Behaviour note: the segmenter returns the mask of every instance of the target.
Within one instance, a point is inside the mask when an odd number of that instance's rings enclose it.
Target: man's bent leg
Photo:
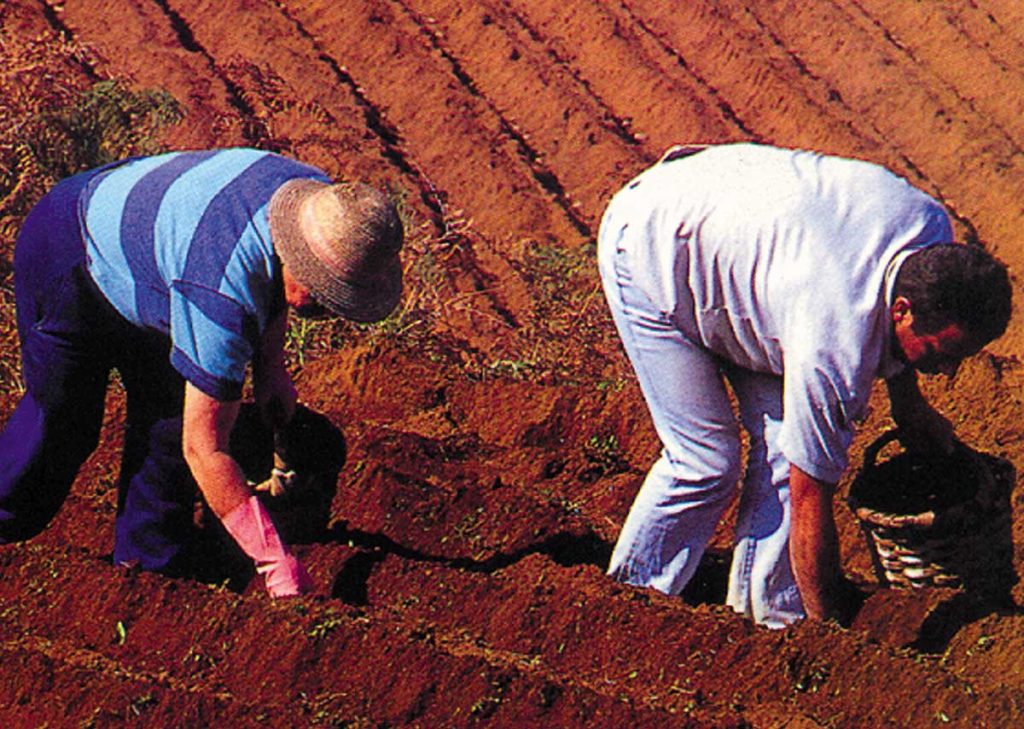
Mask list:
[[[0,435],[0,543],[25,540],[41,532],[54,517],[62,504],[81,465],[97,445],[102,415],[104,382],[88,392],[80,387],[73,408],[54,407],[53,403],[40,404],[30,391],[25,393]]]
[[[84,247],[79,234],[75,205],[84,177],[78,176],[60,183],[32,209],[19,235],[14,254],[14,281],[23,378],[27,390],[0,435],[0,541],[16,541],[32,537],[46,526],[63,503],[79,468],[98,443],[109,366],[102,345],[104,312],[84,267]]]
[[[668,594],[678,594],[693,575],[723,511],[733,495],[739,469],[739,442],[737,425],[720,374],[718,361],[676,328],[633,283],[614,235],[605,230],[599,255],[605,293],[625,349],[636,374],[663,447],[662,454],[649,473],[629,513],[613,553],[608,573],[620,581],[652,587]]]
[[[193,515],[196,487],[183,455],[181,435],[184,380],[168,363],[168,345],[164,339],[136,333],[136,345],[128,355],[120,357],[118,363],[128,395],[128,411],[124,452],[119,483],[119,497],[114,556],[115,563],[135,563],[147,570],[174,573],[180,566],[180,560],[194,535]]]
[[[737,395],[742,419],[751,441],[748,468],[740,498],[735,547],[730,576],[727,603],[735,610],[771,628],[780,628],[804,617],[803,606],[791,567],[789,553],[790,512],[789,489],[789,463],[777,446],[778,436],[782,421],[782,380],[778,377],[745,371],[732,371],[727,373]]]

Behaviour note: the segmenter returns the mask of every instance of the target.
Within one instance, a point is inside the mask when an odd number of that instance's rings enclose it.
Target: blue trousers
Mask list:
[[[0,435],[0,543],[24,540],[42,531],[60,508],[82,463],[97,446],[109,373],[117,368],[127,393],[127,426],[119,480],[114,562],[137,563],[146,570],[175,572],[193,531],[192,516],[196,487],[182,453],[181,439],[184,380],[169,364],[170,343],[167,335],[138,328],[123,318],[104,298],[87,273],[85,248],[76,213],[78,196],[95,171],[89,171],[60,182],[31,210],[17,240],[14,257],[14,279],[23,377],[26,391]]]

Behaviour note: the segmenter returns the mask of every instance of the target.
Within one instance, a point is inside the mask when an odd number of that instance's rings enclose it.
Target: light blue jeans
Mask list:
[[[733,496],[741,470],[740,430],[724,384],[727,377],[739,404],[740,420],[751,438],[747,469],[741,490],[727,602],[735,610],[769,627],[780,628],[805,616],[790,564],[788,541],[790,528],[789,463],[776,445],[782,418],[782,378],[733,367],[684,335],[668,314],[659,310],[631,278],[626,254],[630,235],[644,234],[639,224],[631,231],[628,220],[617,218],[614,200],[603,221],[599,235],[598,257],[604,291],[627,355],[634,369],[663,448],[632,505],[612,555],[608,574],[623,582],[677,595],[692,577],[721,516]]]

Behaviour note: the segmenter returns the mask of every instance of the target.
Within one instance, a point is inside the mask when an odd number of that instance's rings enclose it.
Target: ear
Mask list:
[[[890,313],[891,319],[894,324],[898,324],[909,318],[908,324],[911,322],[913,317],[912,310],[912,306],[910,300],[902,296],[897,296],[890,307]]]
[[[312,296],[310,290],[291,275],[291,273],[287,267],[282,265],[281,269],[286,303],[291,307],[295,308],[307,305],[312,301]]]

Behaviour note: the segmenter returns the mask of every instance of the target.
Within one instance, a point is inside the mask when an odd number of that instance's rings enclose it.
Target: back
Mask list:
[[[289,179],[310,178],[330,182],[321,170],[255,148],[181,152],[128,160],[95,176],[79,199],[79,215],[86,243],[89,273],[110,303],[130,322],[171,336],[171,361],[184,377],[209,395],[230,400],[240,392],[246,366],[264,326],[284,307],[279,270],[270,236],[267,209],[272,194]]]

